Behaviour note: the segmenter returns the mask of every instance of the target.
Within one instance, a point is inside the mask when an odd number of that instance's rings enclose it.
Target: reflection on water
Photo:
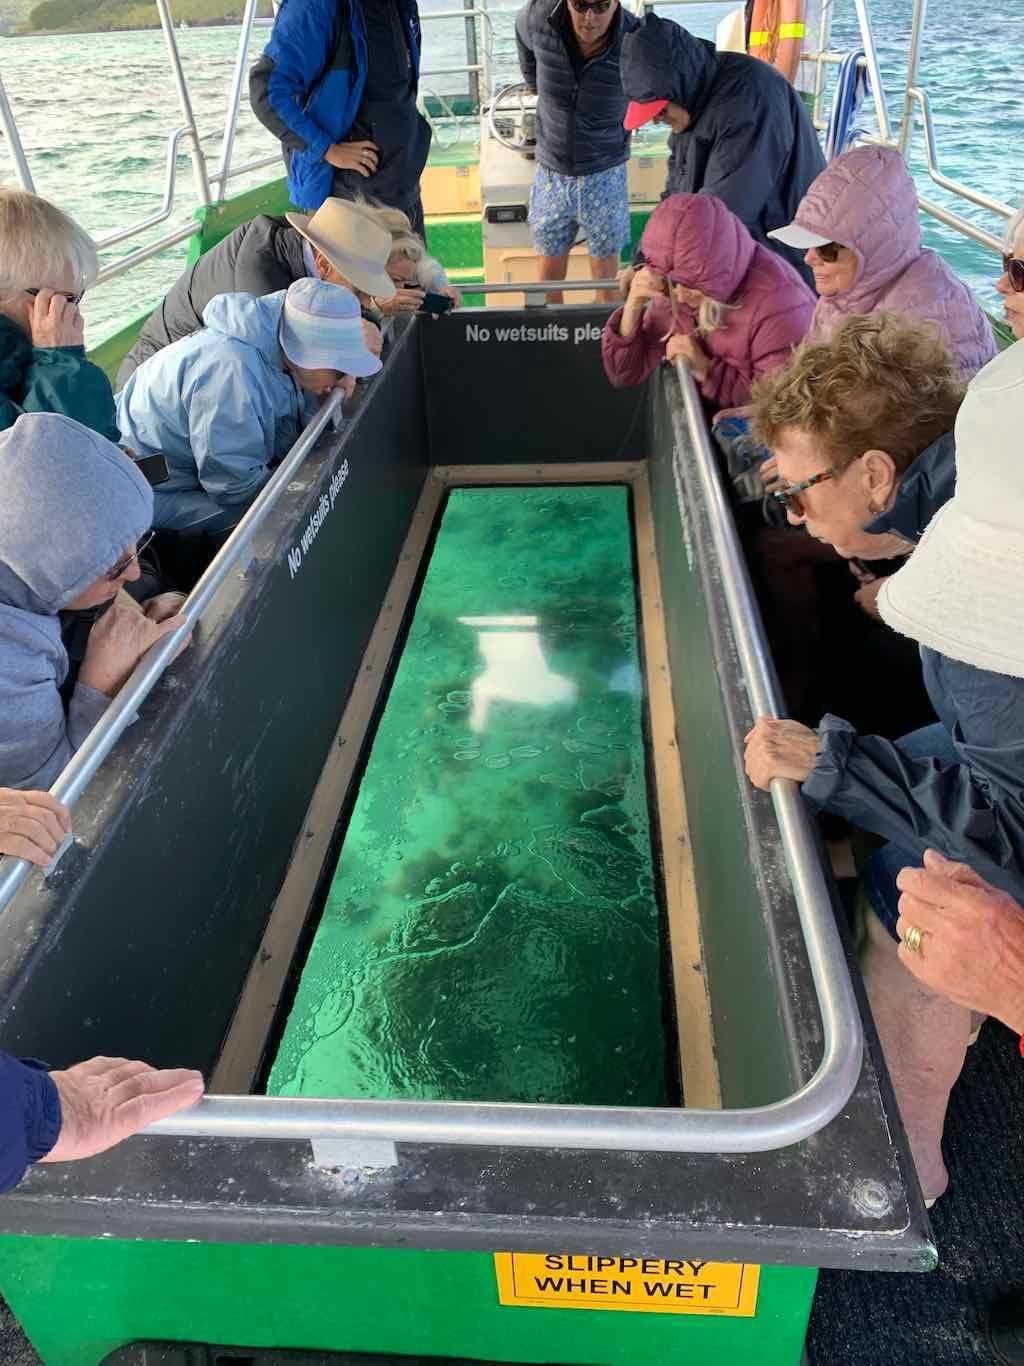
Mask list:
[[[646,798],[642,706],[627,491],[620,487],[457,490],[451,494],[402,659],[376,736],[328,898],[267,1088],[272,1094],[666,1104],[658,923]]]
[[[572,680],[551,670],[544,656],[539,630],[499,629],[507,623],[532,619],[491,617],[487,618],[460,618],[460,624],[485,624],[492,629],[478,632],[477,642],[484,666],[471,687],[470,728],[476,732],[485,730],[492,703],[503,701],[541,707],[559,703],[570,703],[576,700],[578,690]]]

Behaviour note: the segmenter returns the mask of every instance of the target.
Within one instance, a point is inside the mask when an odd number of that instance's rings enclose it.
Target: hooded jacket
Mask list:
[[[968,378],[997,354],[991,326],[969,288],[954,273],[939,254],[922,246],[917,192],[902,155],[891,148],[858,147],[838,157],[820,174],[800,203],[793,220],[799,226],[850,248],[857,256],[857,273],[852,286],[841,294],[818,299],[811,336],[826,341],[847,316],[885,310],[936,322]]]
[[[49,788],[109,704],[110,698],[78,682],[66,712],[59,693],[69,666],[61,638],[60,611],[105,573],[151,524],[153,492],[132,461],[108,441],[63,416],[29,413],[0,436],[0,584],[0,785],[22,788]]]
[[[627,104],[620,77],[620,58],[623,35],[636,29],[639,21],[619,6],[611,27],[609,44],[602,54],[584,63],[576,42],[566,0],[530,0],[516,18],[516,40],[523,79],[538,92],[537,123],[537,159],[544,167],[568,177],[594,174],[625,163],[629,157],[630,136],[623,125]]]
[[[661,201],[649,220],[640,245],[649,267],[730,307],[724,311],[722,325],[698,339],[712,360],[700,391],[717,408],[745,405],[755,378],[788,362],[793,347],[803,339],[813,313],[814,295],[787,263],[755,241],[741,221],[718,199],[707,195],[677,194]],[[617,387],[643,383],[665,356],[667,333],[695,333],[697,321],[688,306],[676,303],[679,326],[675,324],[668,299],[652,302],[631,339],[619,335],[622,308],[609,317],[602,335],[602,357],[607,377]]]
[[[302,235],[283,218],[261,215],[243,224],[206,253],[180,277],[144,325],[134,346],[126,357],[118,373],[117,386],[119,391],[138,366],[164,347],[203,328],[203,310],[217,295],[240,292],[261,296],[284,289],[307,274]]]
[[[963,862],[1024,904],[1024,680],[981,669],[922,647],[923,676],[928,695],[960,762],[910,757],[896,745],[880,736],[861,736],[847,721],[827,714],[819,725],[820,748],[814,769],[802,786],[803,794],[818,807],[840,814],[862,830],[873,832],[920,859],[927,848],[935,848],[952,860]]]
[[[719,197],[742,221],[756,241],[775,251],[804,275],[803,255],[767,237],[768,231],[789,223],[808,188],[825,165],[818,139],[804,104],[789,82],[765,62],[739,53],[717,53],[712,43],[696,38],[673,22],[650,13],[623,39],[621,65],[623,87],[630,101],[670,100],[688,110],[692,122],[686,131],[669,137],[670,159],[665,195],[701,192]]]
[[[250,101],[256,117],[283,143],[291,203],[313,213],[330,195],[352,199],[358,192],[408,212],[419,198],[419,180],[429,152],[431,129],[416,107],[421,46],[421,27],[416,0],[283,0],[268,45],[250,73]],[[332,144],[351,138],[372,138],[380,152],[377,171],[370,178],[334,168],[323,158]]]
[[[161,350],[133,373],[118,397],[118,416],[125,443],[140,454],[164,454],[170,478],[155,489],[154,526],[171,530],[220,532],[236,525],[270,476],[271,468],[290,448],[313,409],[285,367],[278,336],[286,290],[261,298],[241,293],[220,295],[204,308],[204,329]]]
[[[894,534],[915,545],[920,540],[936,512],[952,498],[956,482],[955,443],[953,431],[940,437],[923,451],[910,465],[901,479],[892,506],[868,523],[863,530],[873,535]]]
[[[55,1084],[42,1066],[29,1060],[22,1061],[0,1052],[0,1193],[13,1189],[22,1179],[29,1165],[43,1157],[52,1149],[59,1135],[62,1118],[59,1095]]]
[[[87,360],[83,346],[35,347],[26,332],[12,320],[0,314],[0,429],[10,427],[22,412],[44,412],[61,413],[91,428],[115,443],[118,439],[113,394],[105,373]]]

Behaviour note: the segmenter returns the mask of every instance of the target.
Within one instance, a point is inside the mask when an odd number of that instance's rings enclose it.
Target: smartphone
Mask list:
[[[167,482],[170,477],[166,460],[162,453],[134,458],[137,468],[151,486],[156,486]]]
[[[453,308],[454,302],[450,296],[427,291],[418,312],[439,316],[448,312]]]

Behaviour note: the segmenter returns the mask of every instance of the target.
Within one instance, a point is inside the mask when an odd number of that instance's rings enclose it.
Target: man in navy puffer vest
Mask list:
[[[283,143],[291,202],[306,213],[315,212],[328,197],[351,199],[360,194],[405,212],[420,236],[424,231],[419,181],[430,149],[431,129],[416,107],[421,47],[420,23],[416,0],[283,0],[268,45],[250,73],[250,99],[255,116]]]
[[[570,251],[579,230],[587,241],[593,278],[605,279],[616,276],[620,254],[630,237],[627,178],[630,138],[622,126],[627,104],[620,77],[620,51],[623,36],[636,28],[639,21],[622,10],[617,0],[530,0],[516,18],[516,35],[521,69],[526,85],[538,93],[536,171],[530,199],[529,221],[543,279],[564,279]],[[550,302],[561,302],[561,295],[549,295]]]

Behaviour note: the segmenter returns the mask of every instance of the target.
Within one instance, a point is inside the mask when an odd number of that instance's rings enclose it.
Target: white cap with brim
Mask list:
[[[768,232],[768,236],[795,250],[805,251],[815,247],[819,247],[829,244],[833,239],[812,232],[793,222],[788,225]]]
[[[391,298],[395,293],[395,286],[386,269],[392,246],[392,235],[365,211],[354,204],[337,198],[327,198],[313,216],[287,212],[286,219],[313,247],[328,259],[339,273],[357,289],[380,299]]]
[[[294,282],[287,291],[281,316],[280,341],[284,353],[294,365],[307,370],[328,369],[359,378],[375,375],[382,367],[382,361],[367,349],[364,342],[361,310],[357,299],[348,288],[322,281],[305,278]]]
[[[954,497],[935,515],[906,565],[885,582],[877,602],[883,620],[898,632],[950,658],[995,673],[1024,679],[1024,465],[1020,460],[1019,433],[1024,417],[1024,343],[1007,348],[972,379],[955,426],[957,479]]]

